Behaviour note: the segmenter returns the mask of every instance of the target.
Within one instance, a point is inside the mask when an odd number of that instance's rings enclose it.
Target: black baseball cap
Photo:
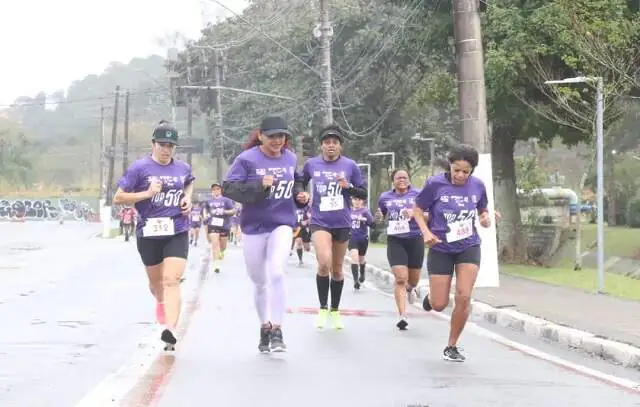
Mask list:
[[[276,116],[272,116],[270,117],[265,117],[262,121],[260,127],[260,132],[266,136],[277,134],[284,134],[291,137],[291,132],[289,131],[288,126],[286,122],[283,118]]]
[[[174,145],[178,145],[178,138],[179,140],[178,132],[174,125],[163,120],[159,124],[154,130],[152,137],[152,141],[164,143],[169,143]]]
[[[320,142],[321,142],[325,139],[331,137],[337,138],[340,143],[342,144],[344,140],[344,135],[343,131],[339,127],[335,125],[331,125],[326,127],[321,130],[319,138]]]

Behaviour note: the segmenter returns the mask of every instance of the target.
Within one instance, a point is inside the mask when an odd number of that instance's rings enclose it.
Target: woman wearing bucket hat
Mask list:
[[[139,221],[136,228],[138,250],[149,280],[149,288],[157,303],[156,312],[157,321],[165,326],[160,338],[166,345],[166,349],[172,349],[177,341],[173,332],[177,325],[181,309],[180,280],[184,272],[189,249],[189,231],[190,223],[188,215],[192,205],[193,183],[194,177],[188,164],[173,157],[178,140],[178,132],[172,124],[163,121],[153,130],[151,154],[132,163],[119,182],[119,187],[113,199],[114,204],[134,205],[139,215]]]
[[[303,197],[298,204],[293,192],[296,179],[296,155],[288,148],[291,135],[286,122],[281,117],[266,117],[262,122],[259,130],[253,131],[244,147],[244,151],[237,156],[227,174],[223,187],[225,196],[242,204],[240,223],[244,236],[244,255],[246,268],[255,288],[255,305],[260,323],[260,336],[258,348],[260,352],[283,352],[287,349],[283,339],[282,325],[286,309],[284,271],[288,257],[293,234],[292,228],[297,224],[296,207],[303,206],[306,202]]]

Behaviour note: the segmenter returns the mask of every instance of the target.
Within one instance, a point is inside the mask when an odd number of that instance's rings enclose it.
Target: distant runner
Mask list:
[[[193,246],[197,246],[200,234],[200,229],[202,225],[203,211],[202,207],[200,206],[199,202],[195,201],[193,203],[193,207],[190,214],[190,222],[189,241]]]
[[[365,257],[367,253],[369,244],[369,229],[375,224],[373,216],[369,208],[364,206],[365,200],[360,197],[352,197],[351,228],[351,239],[350,237],[348,248],[351,259],[351,269],[354,282],[354,289],[358,291],[365,280],[365,274],[366,262]]]
[[[219,183],[215,182],[211,185],[211,197],[205,202],[205,212],[207,215],[208,228],[207,232],[211,246],[212,262],[214,273],[220,273],[220,262],[223,258],[230,227],[230,217],[235,214],[235,206],[232,200],[222,195],[222,188]]]

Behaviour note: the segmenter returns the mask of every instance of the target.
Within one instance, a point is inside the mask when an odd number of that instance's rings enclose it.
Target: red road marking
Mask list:
[[[373,311],[358,309],[340,309],[340,314],[343,316],[370,317],[397,316],[397,311]],[[294,308],[288,308],[286,313],[293,314],[310,314],[314,315],[318,313],[319,308],[309,307],[296,307]],[[409,312],[406,316],[417,317],[429,317],[429,313],[425,312]]]
[[[121,404],[121,407],[149,407],[156,404],[159,400],[162,393],[170,381],[171,377],[172,369],[175,363],[175,355],[161,352],[144,375],[139,379],[135,385],[128,393]],[[199,300],[207,274],[201,273],[194,297],[187,305],[182,326],[176,333],[178,344],[183,339],[190,325],[192,317],[199,305]]]

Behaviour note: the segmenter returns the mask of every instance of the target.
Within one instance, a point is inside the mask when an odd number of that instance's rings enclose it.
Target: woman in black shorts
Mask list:
[[[348,248],[351,259],[351,267],[354,283],[354,289],[359,290],[361,285],[365,280],[365,272],[366,262],[365,257],[368,250],[369,242],[369,228],[375,224],[373,216],[368,208],[364,206],[365,199],[361,197],[352,197],[352,207],[351,218],[352,222],[351,229],[351,239],[350,237]]]
[[[423,300],[423,308],[428,311],[442,311],[447,307],[451,290],[452,276],[456,274],[455,303],[451,318],[448,343],[443,352],[444,360],[462,362],[466,359],[458,350],[457,343],[469,316],[471,295],[478,273],[481,262],[481,242],[476,227],[476,220],[483,227],[489,227],[491,223],[488,207],[488,197],[483,181],[471,175],[479,163],[479,154],[473,147],[466,145],[459,145],[450,152],[448,159],[450,166],[447,172],[429,178],[416,199],[415,217],[423,234],[424,242],[429,248],[427,263],[430,293]],[[426,211],[428,216],[423,216]]]
[[[189,164],[172,158],[178,141],[178,133],[174,126],[163,121],[152,133],[152,153],[132,163],[119,182],[119,187],[113,199],[114,204],[129,205],[134,204],[140,218],[136,228],[138,250],[149,280],[149,288],[156,301],[156,317],[159,323],[165,326],[160,338],[166,345],[166,349],[172,349],[177,340],[174,335],[180,314],[181,304],[180,281],[185,270],[189,247],[189,238],[190,220],[188,215],[192,206],[193,183],[194,179]]]
[[[381,221],[384,216],[388,218],[387,237],[387,257],[395,278],[394,296],[400,318],[396,325],[401,330],[406,330],[408,326],[406,311],[406,302],[413,303],[416,297],[415,289],[419,282],[425,252],[422,233],[414,219],[413,210],[415,199],[419,191],[411,186],[408,172],[401,169],[396,169],[392,171],[393,188],[381,194],[375,220]]]

